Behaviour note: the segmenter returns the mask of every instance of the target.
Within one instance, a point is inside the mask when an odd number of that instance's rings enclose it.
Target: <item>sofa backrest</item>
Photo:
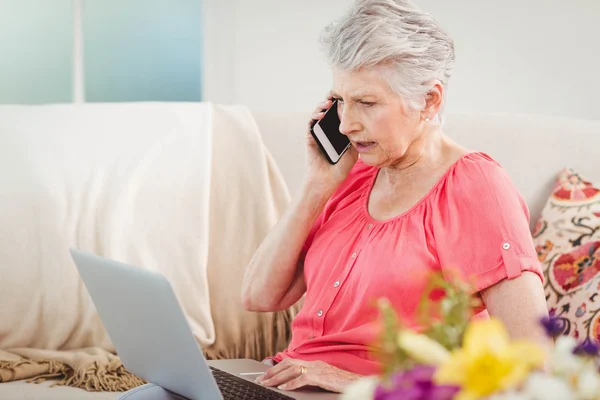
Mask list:
[[[486,152],[505,167],[528,204],[531,214],[531,226],[533,227],[552,189],[558,172],[566,167],[573,168],[589,180],[600,182],[600,121],[591,121],[534,115],[475,114],[471,115],[448,115],[443,130],[457,142],[469,149]],[[309,117],[308,113],[272,114],[253,112],[266,145],[272,153],[293,195],[298,189],[304,175],[304,147]]]

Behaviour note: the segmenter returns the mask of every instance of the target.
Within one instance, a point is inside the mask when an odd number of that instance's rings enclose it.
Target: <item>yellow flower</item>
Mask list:
[[[405,330],[399,333],[397,341],[399,347],[403,350],[412,358],[418,362],[429,365],[438,365],[446,361],[450,358],[450,353],[442,345],[435,341],[424,335],[415,333],[411,331]]]
[[[525,341],[510,341],[508,333],[502,323],[495,319],[473,321],[466,330],[462,348],[452,352],[450,359],[442,364],[437,370],[435,378],[436,383],[459,385],[462,389],[454,399],[459,400],[474,400],[491,394],[497,391],[514,388],[525,380],[532,369],[543,366],[545,355],[541,347]]]

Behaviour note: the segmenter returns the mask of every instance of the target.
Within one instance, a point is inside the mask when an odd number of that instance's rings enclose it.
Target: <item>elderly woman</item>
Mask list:
[[[406,0],[361,0],[342,19],[325,30],[323,40],[333,71],[333,86],[328,100],[318,105],[312,120],[319,120],[337,98],[341,132],[349,138],[353,146],[335,166],[328,163],[311,137],[307,133],[308,167],[302,190],[254,255],[244,278],[243,297],[246,309],[261,312],[287,309],[305,295],[304,306],[293,322],[290,348],[270,359],[273,365],[261,380],[262,384],[291,390],[308,385],[339,392],[359,376],[377,373],[380,367],[371,352],[377,328],[372,299],[388,298],[406,323],[416,326],[416,309],[427,282],[427,272],[458,270],[464,277],[472,277],[483,305],[481,313],[502,319],[512,336],[544,342],[537,320],[547,313],[540,269],[529,229],[527,206],[503,168],[488,155],[463,148],[444,134],[441,125],[447,86],[454,63],[453,41],[431,17]]]

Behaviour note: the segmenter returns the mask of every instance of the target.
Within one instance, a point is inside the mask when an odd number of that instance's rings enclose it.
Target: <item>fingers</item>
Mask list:
[[[276,387],[281,390],[290,391],[307,386],[314,386],[333,392],[342,393],[347,385],[359,378],[359,376],[339,369],[323,362],[317,361],[309,362],[291,359],[286,359],[275,367],[268,370],[264,375],[270,377],[263,381],[257,380],[257,382],[265,386],[272,387]]]
[[[311,126],[317,121],[321,120],[328,109],[331,108],[333,102],[331,96],[329,96],[327,100],[317,104],[317,106],[311,115],[311,119],[309,122],[309,126]]]
[[[273,367],[269,368],[263,375],[256,380],[258,382],[262,382],[270,379],[284,370],[288,369],[291,365],[299,362],[290,358],[286,358],[278,364]]]
[[[316,108],[316,112],[323,112],[327,110],[332,106],[333,102],[331,99],[329,99],[325,101],[318,104]]]
[[[308,123],[309,128],[312,128],[314,124],[322,119],[325,113],[323,112],[318,112],[316,111],[311,114],[311,118],[309,122]]]
[[[274,366],[268,369],[257,381],[263,381],[271,378],[286,369],[290,367],[292,364],[297,362],[298,361],[294,360],[288,358],[281,361],[281,362]]]
[[[287,359],[276,366],[269,369],[257,383],[259,383],[265,386],[272,387],[279,386],[299,377],[302,373],[304,365],[304,362],[296,360],[291,360]]]
[[[301,366],[295,365],[296,366],[291,366],[278,374],[269,379],[261,381],[261,384],[265,386],[272,387],[279,387],[303,375],[302,373]]]
[[[323,118],[324,114],[324,112],[316,112],[312,114],[311,117],[313,121],[315,120],[319,120]]]
[[[312,382],[312,376],[307,373],[306,374],[302,374],[296,378],[291,380],[288,382],[278,386],[280,390],[292,391],[305,386],[314,385],[314,382]]]

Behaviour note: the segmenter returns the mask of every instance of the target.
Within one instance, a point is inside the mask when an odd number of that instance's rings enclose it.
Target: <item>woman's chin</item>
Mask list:
[[[371,166],[378,167],[381,161],[376,155],[369,152],[365,152],[367,153],[359,153],[358,156],[364,164]]]

